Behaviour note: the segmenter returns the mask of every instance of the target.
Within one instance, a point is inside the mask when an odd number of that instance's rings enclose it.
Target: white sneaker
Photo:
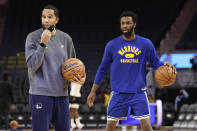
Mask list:
[[[78,129],[82,129],[84,126],[84,124],[80,124],[82,123],[78,124],[77,125]]]
[[[76,127],[77,129],[77,125],[75,124],[71,124],[71,130],[75,129]]]

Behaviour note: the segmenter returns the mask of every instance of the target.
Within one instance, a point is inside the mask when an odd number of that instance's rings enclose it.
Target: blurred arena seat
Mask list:
[[[195,129],[196,131],[197,127],[197,110],[196,112],[197,103],[193,104],[188,104],[190,105],[186,104],[182,105],[179,113],[178,116],[177,120],[173,123],[173,128],[184,129],[193,129],[191,130]]]
[[[81,121],[85,126],[86,127],[101,127],[105,125],[106,123],[106,110],[107,110],[103,103],[95,103],[95,105],[93,107],[89,108],[87,104],[84,104],[80,105],[79,110],[78,110],[81,117]]]
[[[172,125],[175,120],[175,114],[174,110],[173,103],[169,102],[165,102],[164,104],[163,102],[163,125]]]

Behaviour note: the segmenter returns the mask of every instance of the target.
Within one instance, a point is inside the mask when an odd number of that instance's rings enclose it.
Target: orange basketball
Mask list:
[[[71,59],[67,59],[62,65],[62,73],[63,77],[69,81],[77,74],[78,74],[82,77],[84,77],[85,73],[85,67],[82,61],[76,58],[69,58]]]
[[[155,74],[155,78],[158,84],[162,86],[169,86],[173,84],[175,82],[176,78],[176,73],[173,72],[172,68],[168,68],[170,67],[166,65],[162,65],[164,66],[160,66],[156,71]]]
[[[10,125],[11,129],[17,129],[18,127],[18,122],[16,120],[12,120],[11,122],[10,120]]]

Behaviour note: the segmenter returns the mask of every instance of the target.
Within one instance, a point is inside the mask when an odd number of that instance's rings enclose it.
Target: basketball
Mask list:
[[[67,59],[62,65],[62,73],[63,77],[69,81],[77,74],[78,74],[83,78],[85,74],[85,67],[82,61],[76,58],[69,58],[71,59]]]
[[[155,78],[158,84],[162,86],[169,86],[173,84],[175,82],[176,78],[176,73],[174,73],[172,68],[168,68],[170,67],[166,65],[164,65],[160,66],[156,71],[155,74]]]
[[[11,130],[12,129],[17,129],[18,127],[18,122],[16,120],[12,120],[10,123]]]

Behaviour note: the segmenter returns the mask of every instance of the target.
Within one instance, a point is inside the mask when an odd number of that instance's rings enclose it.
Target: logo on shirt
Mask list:
[[[35,107],[37,109],[42,109],[42,103],[37,103]]]
[[[62,48],[64,48],[64,45],[59,46]]]
[[[137,48],[138,47],[127,45],[129,46],[125,46],[119,50],[118,49],[118,54],[119,54],[124,57],[126,58],[121,59],[120,62],[123,63],[139,63],[139,60],[134,57],[137,56],[143,52]]]

